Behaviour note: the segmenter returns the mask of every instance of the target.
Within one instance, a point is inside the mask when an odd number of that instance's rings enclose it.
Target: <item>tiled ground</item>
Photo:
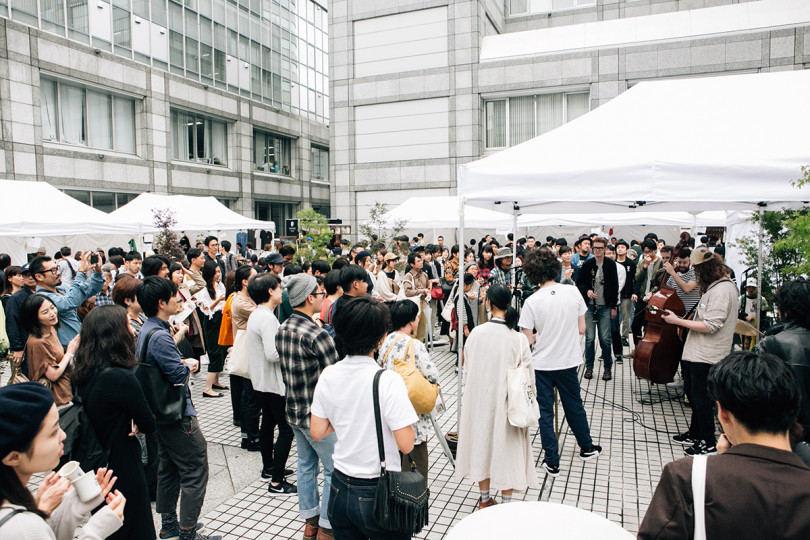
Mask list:
[[[681,446],[671,443],[670,435],[685,430],[689,409],[682,404],[679,393],[664,386],[651,385],[632,376],[631,360],[614,368],[614,380],[605,383],[598,376],[590,381],[582,380],[583,397],[594,441],[603,446],[604,454],[597,460],[584,463],[578,457],[578,447],[563,418],[560,419],[561,474],[556,480],[546,476],[540,466],[542,455],[539,433],[533,433],[533,445],[541,486],[524,494],[515,494],[514,500],[539,500],[576,506],[612,520],[632,533],[636,533],[664,465],[684,455]],[[297,497],[270,497],[266,491],[266,484],[255,474],[255,479],[212,510],[205,512],[206,533],[222,534],[225,540],[238,539],[301,538],[304,523],[298,518]],[[434,437],[429,443],[430,459],[429,486],[431,493],[430,525],[417,538],[441,539],[453,525],[473,511],[478,499],[477,486],[469,481],[456,482],[452,477],[453,469]],[[235,447],[236,452],[248,453],[239,449],[239,431],[231,424],[229,399],[205,400],[197,399],[200,411],[200,422],[209,442]],[[435,349],[434,358],[440,368],[443,393],[448,411],[437,419],[443,432],[455,430],[456,416],[456,392],[455,357],[443,347]],[[296,455],[294,445],[288,466],[295,469]],[[195,385],[197,394],[202,387]]]
[[[660,475],[663,465],[684,455],[682,447],[671,442],[670,435],[686,430],[689,409],[683,405],[680,393],[665,386],[651,385],[632,376],[631,359],[615,367],[613,380],[605,383],[598,376],[589,381],[582,379],[582,393],[594,441],[603,447],[605,453],[596,460],[585,463],[578,459],[578,447],[560,412],[561,475],[555,479],[546,476],[541,466],[542,450],[539,434],[533,433],[533,446],[541,487],[515,494],[514,500],[538,500],[572,505],[608,518],[633,533],[637,531]],[[192,389],[202,428],[208,441],[210,473],[208,491],[203,509],[206,534],[221,534],[225,540],[246,539],[301,538],[304,523],[298,518],[297,497],[270,497],[266,491],[267,482],[260,479],[261,460],[259,454],[241,450],[239,428],[232,426],[230,398],[202,399],[204,375],[198,375]],[[429,442],[430,459],[429,486],[431,493],[430,524],[417,538],[441,539],[455,523],[474,511],[478,497],[477,486],[469,481],[456,482],[452,477],[453,469],[434,437]],[[432,355],[440,369],[443,393],[448,410],[437,419],[443,432],[456,430],[456,392],[455,357],[441,347]],[[296,453],[294,445],[287,467],[296,469]],[[0,380],[8,377],[7,364],[0,371]]]

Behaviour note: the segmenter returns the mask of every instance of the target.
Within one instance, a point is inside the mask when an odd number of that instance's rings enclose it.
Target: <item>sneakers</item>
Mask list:
[[[610,381],[612,378],[611,370],[609,370],[605,369],[602,378],[603,381]]]
[[[289,496],[297,494],[297,488],[295,485],[291,484],[285,480],[276,486],[273,485],[272,482],[268,484],[268,493],[271,495],[285,496]]]
[[[588,461],[596,458],[600,455],[602,451],[602,447],[597,445],[592,444],[588,450],[580,450],[580,458],[584,461]]]
[[[584,375],[584,378],[587,379],[592,379],[593,377],[593,369],[591,368],[586,368]]]
[[[671,439],[675,442],[685,446],[692,446],[699,441],[692,436],[688,431],[674,436]]]
[[[701,440],[694,443],[694,445],[686,449],[685,453],[690,456],[703,455],[712,455],[717,454],[716,446],[708,446],[705,442]]]
[[[616,355],[615,360],[616,363],[618,364],[622,364],[624,360],[624,357],[621,355]]]
[[[263,468],[261,474],[261,478],[266,480],[272,478],[272,468],[268,467],[269,468]],[[291,469],[285,469],[284,472],[284,477],[289,476],[293,474],[295,472]]]
[[[542,466],[545,470],[548,475],[554,478],[556,478],[560,473],[559,465],[555,466],[550,464],[544,460],[542,463]]]
[[[178,540],[180,533],[180,527],[178,522],[175,527],[167,530],[161,530],[159,533],[159,540]],[[203,528],[204,524],[197,522],[195,531],[198,531]]]
[[[479,497],[478,505],[478,509],[481,510],[496,505],[497,503],[494,497],[492,496],[486,501],[484,502],[483,503]]]

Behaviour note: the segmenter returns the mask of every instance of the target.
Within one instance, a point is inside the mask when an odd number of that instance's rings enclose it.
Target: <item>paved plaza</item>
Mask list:
[[[605,383],[597,375],[590,381],[582,379],[582,394],[595,443],[603,446],[604,452],[597,460],[584,463],[579,458],[575,438],[567,427],[560,406],[561,475],[554,480],[541,469],[542,451],[539,432],[533,430],[532,439],[540,486],[525,493],[515,493],[513,500],[544,501],[576,506],[610,519],[632,533],[636,533],[653,493],[663,467],[666,463],[684,456],[682,447],[671,442],[670,435],[686,430],[689,409],[683,405],[680,392],[638,380],[632,375],[631,360],[614,368],[614,380]],[[225,540],[246,539],[301,538],[304,524],[298,517],[297,496],[269,496],[266,481],[260,480],[261,460],[258,452],[250,453],[240,448],[240,431],[232,424],[229,398],[205,399],[201,397],[202,379],[192,388],[202,428],[208,441],[211,476],[203,514],[207,534],[222,534]],[[456,523],[476,509],[478,495],[477,485],[470,481],[457,482],[452,477],[453,469],[434,436],[429,442],[430,468],[428,483],[431,494],[430,525],[416,538],[441,539]],[[456,430],[456,393],[455,356],[441,346],[432,355],[440,370],[443,394],[448,410],[437,419],[443,432]],[[296,449],[294,445],[287,466],[296,470]]]

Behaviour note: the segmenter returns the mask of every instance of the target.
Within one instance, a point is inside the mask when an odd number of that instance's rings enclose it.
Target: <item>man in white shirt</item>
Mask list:
[[[526,300],[520,316],[519,325],[533,346],[532,354],[540,413],[540,429],[542,445],[545,453],[542,465],[549,475],[556,477],[559,473],[560,458],[558,444],[554,429],[554,387],[558,390],[567,421],[575,436],[580,449],[580,459],[587,461],[598,457],[603,449],[593,443],[581,397],[577,370],[582,361],[580,338],[586,331],[585,315],[587,307],[578,289],[572,285],[559,284],[554,281],[560,273],[561,265],[552,251],[546,247],[527,252],[523,266],[525,274],[534,283],[539,283],[541,288]]]

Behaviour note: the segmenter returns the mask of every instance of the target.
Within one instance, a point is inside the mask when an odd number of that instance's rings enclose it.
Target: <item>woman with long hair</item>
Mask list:
[[[27,540],[92,540],[106,538],[121,527],[127,501],[118,490],[110,492],[116,481],[111,470],[99,468],[95,476],[102,490],[100,495],[87,502],[80,501],[69,481],[50,471],[58,465],[63,452],[63,442],[66,436],[59,425],[59,415],[51,394],[42,384],[26,382],[0,388],[0,408],[3,412],[4,421],[0,423],[0,523],[0,538]],[[47,473],[35,495],[27,488],[33,474]],[[105,506],[90,517],[91,510],[106,502]],[[81,524],[81,529],[77,537],[75,532]]]
[[[20,311],[20,323],[29,335],[26,345],[26,354],[28,361],[29,380],[42,382],[50,386],[57,407],[65,407],[72,402],[72,394],[70,378],[71,363],[79,343],[79,335],[72,339],[65,351],[58,338],[57,333],[60,323],[56,306],[44,294],[33,294],[24,301]]]
[[[146,476],[143,468],[136,465],[141,463],[141,447],[134,435],[138,433],[150,434],[155,432],[155,418],[147,402],[140,384],[133,373],[136,363],[134,334],[125,309],[116,305],[98,307],[91,311],[83,322],[80,335],[80,344],[76,352],[73,380],[78,394],[83,400],[85,411],[102,446],[109,451],[109,467],[117,471],[118,476],[117,487],[129,497],[125,510],[123,527],[109,538],[135,540],[156,538]]]
[[[209,360],[205,388],[203,392],[203,398],[216,398],[224,396],[221,392],[217,392],[215,388],[220,387],[219,374],[223,371],[227,348],[219,345],[220,328],[222,323],[226,294],[225,286],[221,280],[221,270],[216,261],[210,260],[205,262],[201,272],[206,284],[205,288],[197,293],[198,304],[204,316],[202,320],[204,338]]]
[[[4,271],[2,297],[2,304],[4,308],[8,299],[13,294],[20,290],[24,284],[24,280],[21,267],[17,266],[7,266]]]
[[[494,252],[491,245],[486,244],[482,249],[478,262],[479,273],[477,277],[481,278],[485,282],[487,282],[490,276],[490,272],[494,269],[495,264],[494,257]]]
[[[231,390],[232,408],[236,411],[235,401],[238,400],[239,420],[242,433],[241,447],[253,451],[260,451],[259,430],[259,406],[250,379],[231,374]],[[242,266],[235,271],[234,290],[231,305],[232,324],[234,336],[234,346],[232,350],[246,345],[245,339],[240,333],[245,333],[250,315],[257,307],[248,294],[247,285],[251,278],[257,274],[254,268],[247,266]]]
[[[507,417],[507,372],[517,367],[528,370],[528,380],[534,381],[529,343],[525,335],[516,330],[518,314],[510,305],[512,294],[505,286],[495,284],[487,292],[487,303],[492,316],[492,320],[474,328],[465,342],[464,373],[464,406],[459,427],[459,438],[455,474],[458,481],[466,477],[478,483],[480,492],[479,509],[497,504],[489,489],[501,490],[503,502],[511,501],[513,490],[521,491],[538,485],[528,428],[518,428],[511,425]]]

